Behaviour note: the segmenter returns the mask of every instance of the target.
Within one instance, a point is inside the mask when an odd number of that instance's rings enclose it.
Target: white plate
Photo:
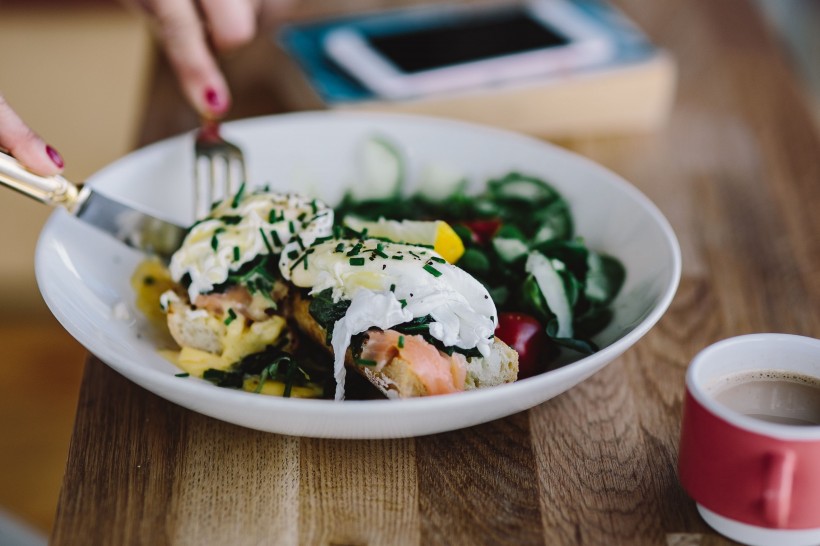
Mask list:
[[[478,424],[528,409],[566,391],[605,366],[641,338],[661,317],[674,295],[680,275],[680,251],[674,234],[665,218],[647,198],[621,178],[586,159],[534,139],[484,127],[429,118],[368,114],[308,113],[243,120],[225,125],[225,134],[245,149],[250,179],[255,184],[269,183],[276,189],[313,193],[334,204],[355,179],[355,147],[374,131],[388,136],[402,147],[412,172],[429,163],[446,163],[460,167],[476,185],[490,178],[515,169],[544,178],[564,194],[571,205],[577,231],[591,248],[619,257],[627,269],[626,282],[614,305],[616,318],[595,340],[602,348],[600,352],[538,376],[495,388],[441,396],[398,401],[345,401],[283,399],[220,388],[200,379],[174,377],[181,371],[157,354],[155,334],[136,310],[129,279],[141,256],[62,211],[55,211],[42,231],[36,253],[37,280],[46,303],[68,332],[116,371],[154,393],[191,410],[246,427],[285,434],[337,438],[389,438],[430,434]],[[89,180],[99,191],[140,205],[159,215],[187,224],[192,218],[192,135],[179,136],[136,151],[103,169]]]

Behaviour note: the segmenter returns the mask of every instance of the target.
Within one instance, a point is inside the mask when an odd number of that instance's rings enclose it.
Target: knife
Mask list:
[[[180,246],[187,232],[186,228],[126,205],[95,191],[92,187],[86,186],[80,187],[61,176],[44,177],[31,172],[10,155],[0,152],[0,183],[29,197],[53,207],[62,207],[79,219],[97,228],[125,244],[148,254],[157,256],[167,262],[171,256]]]

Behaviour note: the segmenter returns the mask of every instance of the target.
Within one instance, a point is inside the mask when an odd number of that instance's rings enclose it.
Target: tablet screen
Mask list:
[[[412,31],[380,36],[371,35],[365,37],[369,44],[395,65],[401,71],[411,73],[552,47],[565,45],[570,41],[566,37],[549,28],[522,11],[510,12],[495,12],[490,18],[485,14],[445,21],[438,25],[421,28]]]

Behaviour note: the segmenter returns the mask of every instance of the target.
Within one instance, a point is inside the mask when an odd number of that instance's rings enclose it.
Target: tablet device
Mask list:
[[[462,6],[443,7],[434,12],[401,11],[378,18],[376,23],[348,24],[337,27],[325,36],[323,43],[326,55],[381,98],[399,99],[504,83],[527,78],[572,71],[585,66],[606,61],[614,53],[614,46],[606,33],[568,0],[533,0],[524,4],[488,7]]]

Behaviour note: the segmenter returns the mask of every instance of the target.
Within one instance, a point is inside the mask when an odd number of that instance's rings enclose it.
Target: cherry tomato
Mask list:
[[[498,318],[498,325],[495,332],[496,336],[517,351],[519,355],[519,379],[529,377],[546,371],[548,360],[551,354],[548,338],[544,328],[538,320],[531,316],[523,313],[509,312],[501,312]]]
[[[486,219],[482,220],[469,220],[460,222],[471,231],[475,243],[482,245],[488,244],[501,227],[501,221],[498,219]]]

